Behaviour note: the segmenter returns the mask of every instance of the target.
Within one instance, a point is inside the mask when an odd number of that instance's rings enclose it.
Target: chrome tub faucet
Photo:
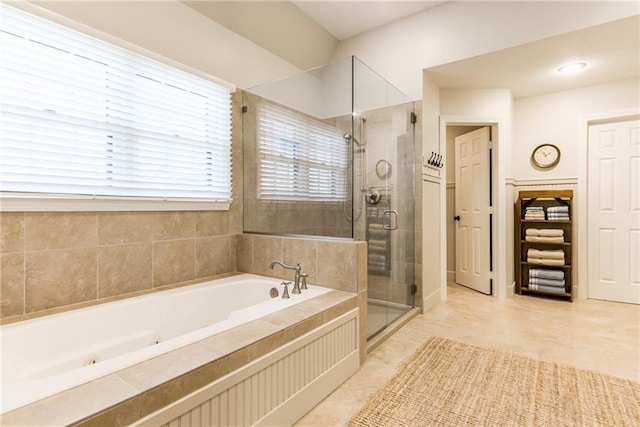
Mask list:
[[[295,271],[294,276],[294,286],[291,293],[296,294],[301,294],[300,281],[301,276],[302,278],[301,271],[301,267],[299,263],[294,266],[287,265],[280,261],[275,260],[270,263],[269,268],[272,270],[277,263],[286,269],[290,269]]]

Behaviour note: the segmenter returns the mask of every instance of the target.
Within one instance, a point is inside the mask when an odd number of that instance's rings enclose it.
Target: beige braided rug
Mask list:
[[[511,353],[472,346],[444,338],[431,338],[404,364],[400,370],[349,422],[348,426],[546,426],[640,426],[640,384],[594,372],[537,360]]]

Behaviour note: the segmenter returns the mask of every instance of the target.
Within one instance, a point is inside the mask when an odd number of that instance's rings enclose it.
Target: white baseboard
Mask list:
[[[437,289],[437,290],[428,295],[423,298],[423,301],[422,312],[425,313],[433,309],[441,300],[441,298],[440,289]]]
[[[450,283],[455,283],[455,271],[447,271],[447,282]]]

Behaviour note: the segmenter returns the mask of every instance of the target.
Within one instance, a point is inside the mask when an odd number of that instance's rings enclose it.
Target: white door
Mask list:
[[[640,119],[589,126],[588,179],[588,297],[598,299],[640,304]]]
[[[489,278],[490,262],[490,241],[489,237],[490,213],[489,189],[490,183],[489,151],[490,129],[485,127],[455,138],[455,169],[456,189],[455,193],[456,225],[456,283],[466,286],[486,294],[491,294],[491,286]]]

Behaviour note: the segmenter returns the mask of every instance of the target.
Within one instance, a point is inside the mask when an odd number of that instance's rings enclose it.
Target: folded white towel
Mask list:
[[[563,280],[551,279],[540,278],[530,277],[529,279],[529,283],[532,284],[542,285],[549,286],[564,287],[565,283],[565,281]]]
[[[552,220],[557,219],[564,220],[568,221],[570,218],[569,219],[569,214],[561,214],[563,213],[557,214],[550,213],[546,215],[548,220]]]
[[[564,280],[565,276],[564,275],[564,271],[560,270],[544,269],[529,269],[529,278],[540,278],[558,280]]]
[[[553,206],[547,208],[547,212],[569,212],[569,206]]]
[[[559,249],[560,250],[540,250],[533,248],[529,248],[527,252],[527,256],[535,258],[554,259],[559,259],[564,260],[565,256],[564,251]]]
[[[539,258],[533,257],[527,257],[527,262],[531,264],[543,265],[552,266],[564,266],[564,260],[562,259]]]
[[[543,207],[539,206],[529,206],[524,209],[526,210],[543,210]]]
[[[564,231],[561,229],[544,229],[528,228],[524,234],[531,236],[548,237],[560,237],[564,236]]]
[[[551,293],[565,293],[564,287],[559,287],[540,285],[530,283],[528,286],[529,289],[534,290]]]
[[[564,239],[563,237],[559,237],[537,236],[533,236],[527,235],[526,237],[525,235],[525,240],[529,242],[542,243],[564,243]]]

